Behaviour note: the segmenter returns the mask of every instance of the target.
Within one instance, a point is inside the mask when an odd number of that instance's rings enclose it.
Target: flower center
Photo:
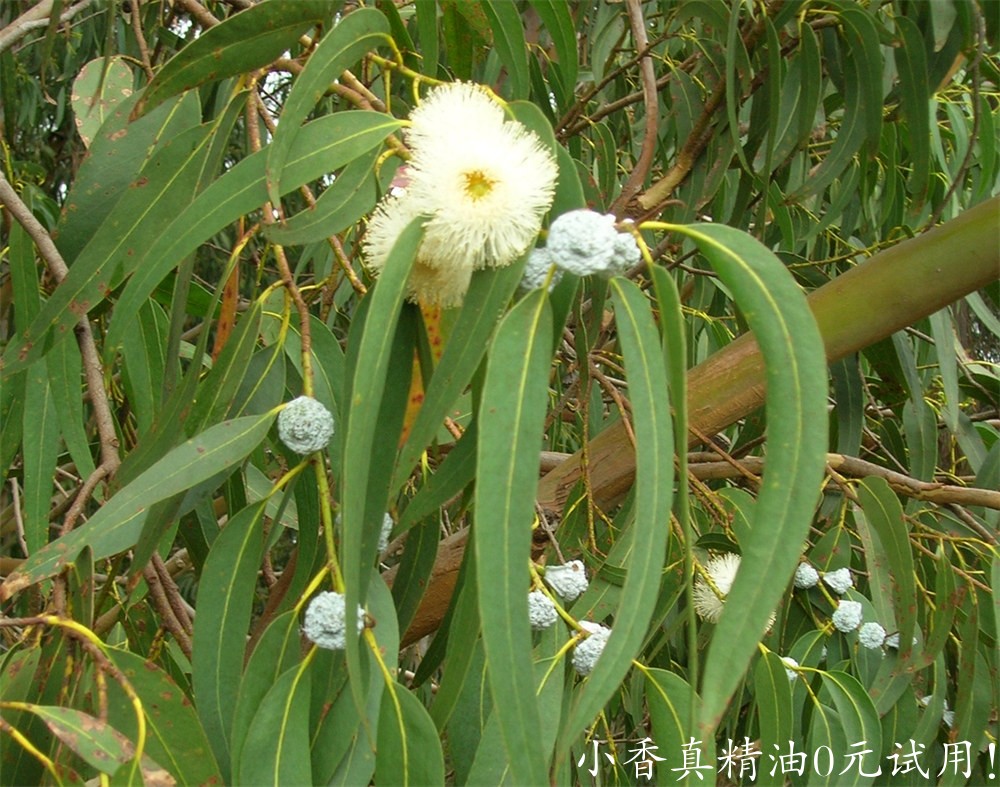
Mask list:
[[[462,173],[465,180],[465,192],[474,200],[478,200],[489,195],[497,181],[487,176],[482,170],[474,170],[470,172]]]

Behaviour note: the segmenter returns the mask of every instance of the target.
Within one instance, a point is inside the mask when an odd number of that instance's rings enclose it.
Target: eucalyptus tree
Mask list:
[[[1000,311],[999,5],[981,2],[427,0],[362,2],[250,0],[15,0],[0,7],[2,442],[0,508],[0,765],[5,783],[82,782],[98,777],[164,783],[587,783],[590,779],[888,783],[984,783],[996,774],[1000,465]]]

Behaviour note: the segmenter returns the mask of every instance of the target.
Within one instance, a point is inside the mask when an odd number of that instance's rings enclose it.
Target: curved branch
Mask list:
[[[624,214],[625,208],[641,188],[652,166],[657,140],[657,133],[659,121],[659,107],[655,73],[651,56],[648,52],[648,37],[646,33],[646,26],[639,0],[625,0],[636,51],[647,52],[640,60],[640,71],[645,112],[645,128],[639,156],[635,166],[622,188],[622,192],[611,207],[611,211],[619,220]]]

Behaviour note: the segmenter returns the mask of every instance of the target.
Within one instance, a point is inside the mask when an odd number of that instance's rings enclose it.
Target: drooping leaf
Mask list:
[[[527,616],[528,561],[530,557],[532,510],[546,394],[551,324],[551,312],[545,290],[536,290],[516,305],[501,323],[490,350],[480,410],[482,414],[477,449],[476,519],[473,537],[478,583],[479,609],[491,688],[498,701],[496,709],[514,781],[533,784],[546,781],[546,755],[541,746],[539,713],[532,687],[519,678],[530,673],[530,629]]]
[[[707,225],[682,228],[684,234],[691,237],[733,294],[763,352],[767,365],[768,464],[755,508],[750,537],[741,545],[742,561],[729,596],[740,599],[739,608],[725,606],[709,648],[703,675],[701,732],[709,737],[747,668],[749,661],[786,584],[794,569],[815,508],[826,452],[826,371],[822,341],[804,297],[779,259],[751,238],[726,226]]]
[[[621,683],[643,643],[657,599],[665,556],[673,488],[673,438],[664,355],[649,304],[637,286],[622,277],[610,281],[629,390],[636,441],[636,473],[633,522],[630,527],[630,553],[625,561],[628,569],[612,625],[612,634],[584,686],[571,703],[562,732],[561,751],[566,752],[579,734],[599,712]]]
[[[232,720],[242,679],[246,638],[251,616],[257,574],[264,551],[263,532],[265,500],[261,500],[231,517],[213,543],[199,580],[198,613],[195,619],[192,662],[192,684],[198,712],[218,761],[224,764],[223,775],[229,772]]]

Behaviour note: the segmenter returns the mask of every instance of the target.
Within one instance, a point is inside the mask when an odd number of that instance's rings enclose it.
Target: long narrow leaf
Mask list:
[[[539,784],[547,782],[547,758],[540,741],[540,716],[532,686],[524,677],[531,674],[531,633],[527,615],[531,529],[539,453],[546,402],[551,324],[551,312],[546,293],[539,289],[517,304],[500,325],[489,355],[480,411],[480,427],[477,451],[476,517],[473,536],[481,623],[487,658],[489,677],[512,774],[518,784]]]

